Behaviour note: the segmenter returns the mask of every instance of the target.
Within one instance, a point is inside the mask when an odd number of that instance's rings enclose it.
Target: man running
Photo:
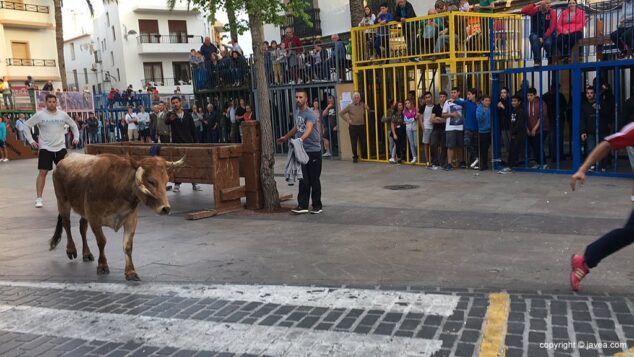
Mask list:
[[[574,291],[578,291],[582,279],[589,273],[590,269],[596,267],[601,260],[627,246],[634,242],[634,210],[624,227],[611,231],[591,244],[587,246],[584,255],[573,255],[571,259],[572,272],[570,274],[570,280],[571,286]],[[571,178],[570,186],[574,192],[577,181],[583,184],[585,180],[585,174],[592,166],[610,153],[610,150],[618,150],[630,146],[634,146],[634,123],[630,123],[619,132],[607,137],[592,151],[583,164]]]
[[[45,98],[46,104],[46,109],[35,114],[25,123],[28,127],[24,132],[26,139],[33,148],[39,149],[38,158],[38,164],[39,174],[36,181],[36,192],[37,196],[35,206],[37,209],[43,207],[43,201],[42,197],[47,175],[53,168],[53,162],[56,166],[67,154],[65,143],[65,131],[64,126],[67,124],[71,128],[73,135],[72,145],[79,145],[79,133],[77,125],[65,112],[57,109],[57,97],[53,94],[47,94]],[[34,141],[32,136],[31,131],[36,125],[39,127],[39,135],[38,139],[39,143]]]

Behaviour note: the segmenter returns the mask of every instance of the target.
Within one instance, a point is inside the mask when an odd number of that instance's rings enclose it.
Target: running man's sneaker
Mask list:
[[[319,214],[323,212],[323,209],[321,208],[314,208],[310,210],[310,213],[313,214]]]
[[[583,278],[588,274],[590,270],[585,261],[585,257],[578,255],[572,255],[571,260],[571,266],[572,270],[570,274],[570,281],[571,287],[573,291],[578,291],[580,287],[580,283]]]
[[[42,208],[43,206],[43,199],[38,197],[37,199],[36,197],[35,207],[38,208]]]
[[[177,193],[181,192],[180,191],[180,185],[175,185],[172,190],[172,192]]]
[[[298,206],[290,211],[296,215],[306,214],[310,212],[309,211],[307,208],[302,208]]]

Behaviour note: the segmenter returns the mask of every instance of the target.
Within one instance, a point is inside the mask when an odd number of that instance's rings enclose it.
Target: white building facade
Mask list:
[[[0,2],[0,78],[6,78],[15,89],[23,86],[27,76],[32,76],[36,86],[41,88],[45,82],[51,80],[56,88],[61,88],[60,75],[58,67],[55,32],[54,6],[52,0],[28,0],[24,1],[6,1]]]
[[[174,10],[169,10],[164,1],[146,0],[121,1],[116,5],[105,5],[102,12],[86,25],[87,10],[79,8],[80,3],[66,14],[73,23],[65,27],[65,59],[69,86],[74,85],[82,91],[86,86],[95,93],[107,93],[112,88],[123,90],[132,85],[135,90],[144,89],[149,84],[156,87],[161,94],[170,94],[179,86],[182,94],[193,93],[189,56],[191,49],[199,50],[204,38],[209,32],[207,22],[200,13],[187,9],[187,4],[178,3]]]

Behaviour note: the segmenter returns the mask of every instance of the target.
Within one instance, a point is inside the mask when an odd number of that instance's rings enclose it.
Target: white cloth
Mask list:
[[[298,180],[303,179],[302,164],[306,164],[309,160],[307,153],[305,152],[301,138],[296,139],[289,139],[289,149],[287,157],[287,161],[285,167],[285,178],[289,185],[294,185],[295,181]]]

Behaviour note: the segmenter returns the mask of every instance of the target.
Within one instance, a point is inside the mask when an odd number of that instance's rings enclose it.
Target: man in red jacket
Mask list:
[[[556,11],[551,8],[551,0],[542,0],[533,4],[529,4],[522,8],[521,13],[531,17],[531,28],[529,38],[535,66],[541,66],[542,58],[542,47],[544,50],[547,58],[550,64],[552,57],[552,48],[555,38],[555,32],[557,20]]]
[[[589,273],[590,269],[596,267],[601,260],[627,246],[634,242],[634,210],[624,227],[610,232],[586,247],[584,255],[573,255],[571,261],[572,270],[570,274],[570,281],[572,289],[575,291],[579,290],[581,280]],[[577,181],[584,184],[585,178],[585,174],[590,168],[593,165],[609,154],[611,150],[619,150],[629,146],[634,146],[634,123],[630,123],[624,127],[621,131],[608,137],[593,150],[579,169],[571,178],[571,187],[574,192]]]

